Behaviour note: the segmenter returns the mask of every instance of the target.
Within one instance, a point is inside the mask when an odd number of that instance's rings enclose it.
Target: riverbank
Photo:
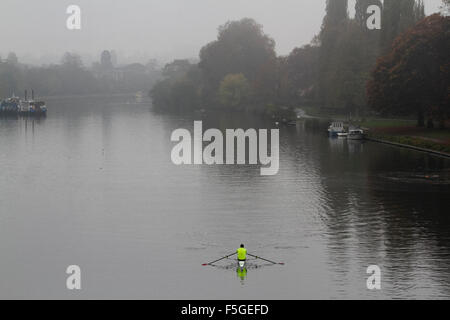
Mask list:
[[[397,143],[392,141],[375,138],[367,137],[367,140],[375,142],[394,146],[402,148],[405,148],[428,153],[444,157],[446,157],[450,158],[450,153],[443,152],[432,150],[434,149],[417,147],[411,144],[409,144]]]
[[[428,151],[442,155],[450,156],[450,129],[430,129],[417,127],[414,121],[406,120],[394,120],[376,119],[362,122],[360,126],[367,129],[369,139],[399,146],[408,146],[414,149],[422,151]]]
[[[375,141],[402,147],[409,147],[415,150],[437,154],[450,157],[450,130],[434,128],[432,129],[417,127],[417,121],[412,119],[400,119],[370,118],[363,120],[350,120],[348,116],[342,115],[337,115],[325,114],[310,110],[313,108],[304,108],[307,114],[316,118],[340,120],[354,124],[359,126],[367,132],[369,140]]]

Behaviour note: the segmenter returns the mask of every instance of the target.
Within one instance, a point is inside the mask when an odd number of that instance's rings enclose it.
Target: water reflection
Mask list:
[[[242,285],[245,285],[245,279],[247,278],[247,274],[248,272],[246,267],[242,268],[238,266],[236,270],[238,276],[240,280]]]
[[[330,153],[319,160],[323,179],[321,180],[328,209],[324,221],[327,227],[329,257],[331,270],[335,273],[335,282],[337,287],[346,287],[362,283],[365,267],[374,264],[381,266],[385,276],[384,292],[390,297],[423,297],[431,295],[438,297],[448,296],[448,274],[433,274],[432,270],[450,267],[447,251],[450,245],[450,221],[446,209],[450,203],[450,181],[448,177],[448,160],[429,156],[425,154],[373,144],[335,139],[329,139]],[[434,181],[422,177],[430,176],[434,172],[437,176]]]

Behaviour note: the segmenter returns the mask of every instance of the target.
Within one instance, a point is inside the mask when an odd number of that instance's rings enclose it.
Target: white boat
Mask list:
[[[25,92],[25,96],[23,101],[19,98],[14,96],[8,100],[16,104],[17,108],[17,112],[18,112],[25,115],[30,115],[34,114],[39,115],[45,115],[47,111],[47,107],[44,101],[35,101],[34,98],[34,90],[32,90],[32,95],[31,99],[28,99],[28,93],[26,89]]]
[[[328,131],[329,136],[334,137],[338,136],[339,133],[344,133],[345,131],[344,123],[342,122],[334,122],[329,126]]]
[[[31,108],[31,105],[29,101],[20,101],[20,112],[22,113],[26,113],[30,112]]]
[[[353,129],[349,131],[348,135],[348,139],[353,140],[364,140],[365,138],[365,134],[363,130],[361,129]]]
[[[347,138],[348,137],[348,133],[346,132],[342,132],[337,134],[338,138]]]
[[[13,94],[13,96],[1,102],[0,109],[1,112],[8,113],[12,113],[14,114],[20,112],[21,108],[21,103],[20,99]]]
[[[246,262],[247,261],[243,261],[239,260],[238,262],[239,268],[244,269]]]

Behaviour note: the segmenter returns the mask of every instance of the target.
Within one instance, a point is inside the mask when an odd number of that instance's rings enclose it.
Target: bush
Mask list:
[[[239,74],[228,74],[223,80],[220,85],[219,90],[219,99],[222,105],[231,107],[236,109],[240,109],[244,107],[248,103],[250,96],[250,86],[248,81],[246,77],[241,73]]]

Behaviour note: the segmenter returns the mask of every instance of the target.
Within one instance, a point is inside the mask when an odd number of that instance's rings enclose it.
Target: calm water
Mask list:
[[[420,153],[377,144],[327,139],[322,123],[310,121],[293,128],[280,128],[280,173],[275,177],[261,177],[258,166],[205,166],[175,167],[170,160],[172,130],[179,128],[192,128],[194,120],[202,120],[201,116],[168,116],[152,112],[148,102],[138,103],[132,97],[48,100],[49,116],[41,120],[0,119],[0,298],[176,298],[258,299],[361,298],[375,299],[394,298],[450,298],[450,161]],[[256,269],[253,261],[245,280],[239,278],[230,259],[216,268],[200,266],[233,251],[243,241],[251,253],[284,262],[286,266],[262,266]],[[237,128],[264,127],[262,121],[229,114],[217,117],[203,117],[204,128]],[[82,268],[82,291],[70,293],[66,288],[66,267],[75,264]],[[382,268],[382,291],[373,292],[366,289],[366,268],[374,263]]]

